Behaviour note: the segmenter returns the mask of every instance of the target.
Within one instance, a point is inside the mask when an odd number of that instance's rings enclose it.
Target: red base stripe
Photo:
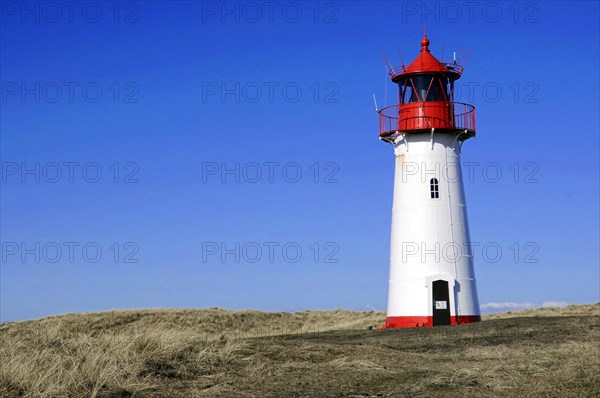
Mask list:
[[[386,318],[385,324],[381,329],[390,328],[402,328],[425,327],[433,327],[433,316],[392,316]],[[481,319],[480,315],[460,315],[451,317],[451,325],[479,322]]]

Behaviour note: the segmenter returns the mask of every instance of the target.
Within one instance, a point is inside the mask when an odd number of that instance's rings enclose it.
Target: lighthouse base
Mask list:
[[[385,325],[381,327],[381,329],[394,328],[403,328],[426,327],[433,327],[433,316],[392,316],[386,318]],[[481,319],[481,315],[461,315],[459,316],[452,316],[450,319],[451,325],[479,322]]]

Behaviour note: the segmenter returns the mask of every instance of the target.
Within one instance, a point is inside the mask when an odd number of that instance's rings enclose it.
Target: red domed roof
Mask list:
[[[429,40],[425,34],[421,42],[421,51],[420,53],[411,64],[405,67],[403,66],[400,72],[397,67],[391,71],[392,79],[394,81],[398,80],[405,75],[411,74],[432,73],[441,73],[453,76],[456,80],[460,75],[462,68],[459,70],[453,70],[448,68],[447,65],[441,62],[430,53],[429,46]]]

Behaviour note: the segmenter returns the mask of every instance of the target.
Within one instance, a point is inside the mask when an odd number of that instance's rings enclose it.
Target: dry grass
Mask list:
[[[325,311],[307,311],[295,313],[269,313],[256,311],[192,310],[158,310],[118,311],[57,316],[39,320],[0,325],[0,397],[285,397],[456,396],[600,396],[599,305],[580,306],[487,316],[488,321],[464,326],[420,329],[373,331],[364,328],[382,324],[385,314],[375,312]]]
[[[0,393],[1,397],[21,396],[44,397],[77,397],[130,396],[156,390],[156,381],[162,378],[185,378],[191,375],[216,375],[228,371],[235,363],[238,353],[244,346],[243,341],[202,339],[193,333],[160,327],[147,330],[129,328],[125,331],[74,332],[59,321],[42,328],[28,328],[23,330],[3,332],[0,356],[3,360],[0,366]]]
[[[483,315],[483,320],[498,319],[502,319],[518,317],[561,316],[600,316],[600,303],[594,304],[570,305],[563,307],[554,307],[536,308],[510,312],[506,312],[490,314]]]

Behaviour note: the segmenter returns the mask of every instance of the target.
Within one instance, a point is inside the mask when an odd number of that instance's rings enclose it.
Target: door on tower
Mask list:
[[[432,283],[433,307],[433,326],[447,325],[451,325],[450,318],[449,291],[448,282],[443,280],[437,280]]]

